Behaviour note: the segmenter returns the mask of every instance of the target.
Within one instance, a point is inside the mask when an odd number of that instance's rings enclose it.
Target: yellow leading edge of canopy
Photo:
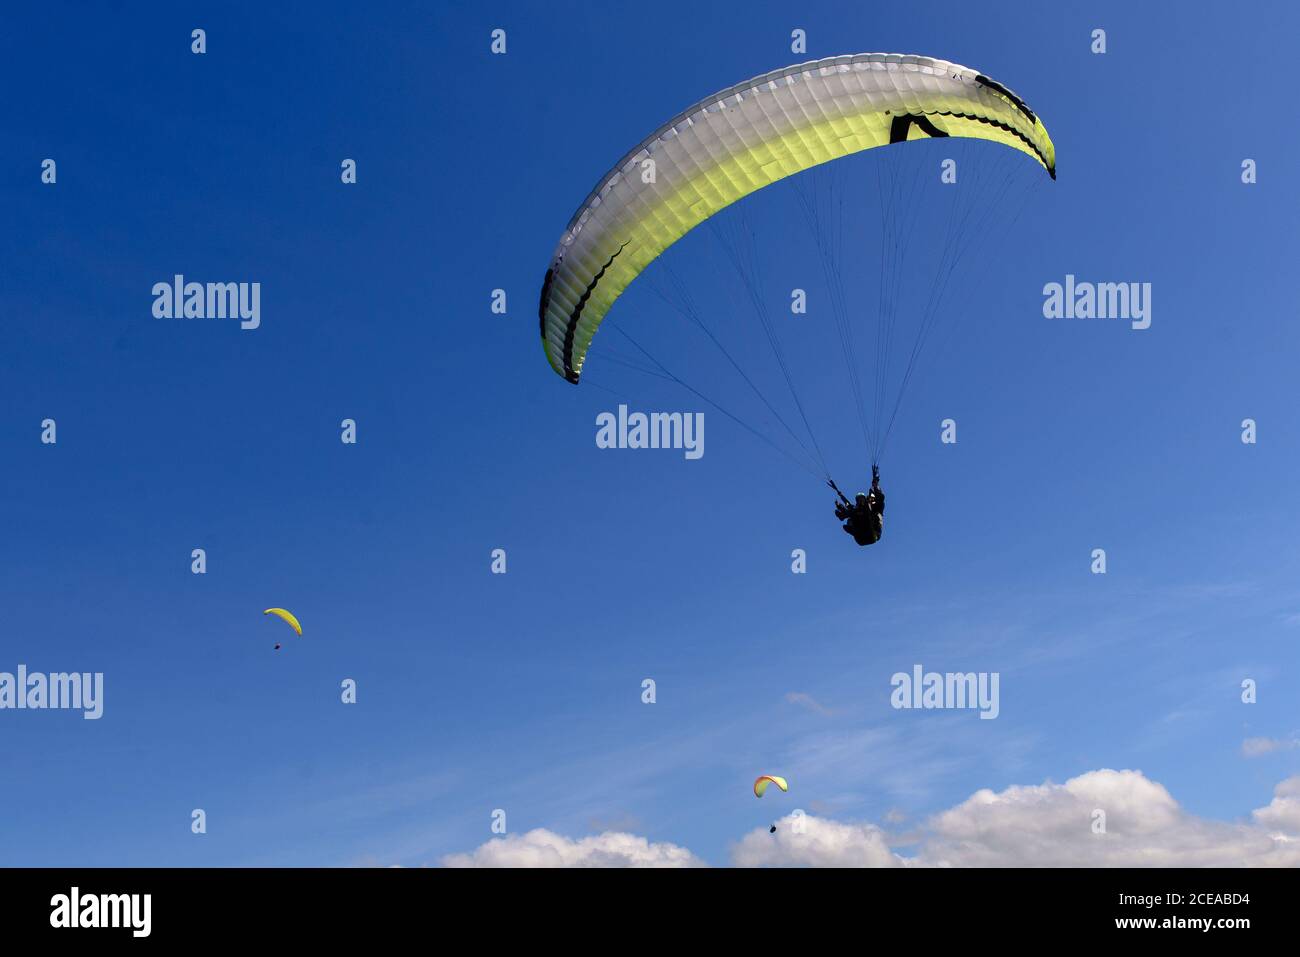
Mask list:
[[[888,144],[893,115],[874,111],[809,123],[739,153],[729,155],[686,181],[672,194],[648,208],[618,243],[627,242],[626,248],[609,267],[587,303],[574,340],[573,369],[579,374],[597,327],[631,281],[672,244],[709,217],[742,198],[795,173],[859,152]],[[959,117],[925,114],[934,126],[951,136],[981,139],[1006,145],[1034,158],[1050,172],[1055,166],[1055,147],[1041,121],[1035,118],[1032,140],[1042,142],[1045,159],[1016,134],[987,123]],[[552,344],[543,338],[544,350],[553,369],[563,375],[562,358],[552,355]],[[909,132],[909,140],[931,138],[914,125]]]

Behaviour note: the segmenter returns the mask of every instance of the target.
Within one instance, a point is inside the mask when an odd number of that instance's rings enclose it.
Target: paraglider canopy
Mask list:
[[[293,612],[282,609],[267,609],[260,614],[269,615],[273,615],[285,621],[298,637],[303,637],[303,628],[295,617]],[[279,648],[278,644],[275,648]]]
[[[762,775],[755,780],[753,788],[755,796],[759,798],[763,796],[770,784],[775,784],[781,791],[785,792],[789,791],[787,782],[783,777],[770,775]]]
[[[1042,122],[1017,94],[978,71],[940,59],[892,53],[868,53],[833,57],[773,71],[712,95],[678,114],[627,153],[598,183],[571,218],[554,251],[543,282],[539,310],[541,341],[550,367],[576,385],[597,328],[621,293],[652,261],[694,227],[743,197],[796,173],[859,152],[922,139],[952,137],[993,141],[1024,153],[1056,179],[1055,147]],[[646,161],[657,163],[655,177],[640,175]]]

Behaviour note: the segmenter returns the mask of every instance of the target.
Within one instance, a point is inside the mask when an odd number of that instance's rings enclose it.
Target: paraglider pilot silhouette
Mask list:
[[[877,542],[882,535],[885,498],[883,490],[880,486],[878,466],[873,465],[872,485],[869,493],[858,492],[852,503],[831,479],[827,483],[836,493],[839,499],[835,504],[835,516],[844,523],[843,530],[850,535],[859,546],[866,546]]]

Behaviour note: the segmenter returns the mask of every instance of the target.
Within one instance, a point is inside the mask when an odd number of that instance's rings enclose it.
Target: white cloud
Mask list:
[[[775,834],[764,828],[749,833],[732,849],[732,862],[739,867],[783,866],[790,867],[880,867],[902,866],[904,861],[890,850],[885,833],[873,825],[845,823],[830,819],[806,815],[801,820],[802,832],[796,833],[794,816],[788,816],[777,823]]]
[[[686,849],[670,843],[650,843],[646,838],[622,832],[609,832],[574,840],[544,829],[535,829],[522,835],[510,835],[488,841],[470,853],[448,855],[441,860],[445,867],[511,867],[534,868],[630,867],[697,867],[705,864]]]
[[[797,834],[794,814],[781,819],[774,834],[766,826],[746,834],[731,850],[731,863],[740,867],[1059,866],[1114,867],[1300,866],[1300,774],[1278,784],[1271,804],[1254,811],[1248,821],[1224,823],[1186,813],[1163,786],[1135,770],[1101,770],[1086,773],[1062,783],[1009,787],[1000,792],[980,790],[961,803],[930,818],[921,828],[901,837],[872,824],[805,815]],[[523,835],[492,839],[470,853],[449,855],[441,863],[451,867],[691,867],[705,864],[686,848],[621,832],[607,832],[575,840],[538,828]],[[1105,833],[1094,833],[1095,811],[1105,811]],[[906,843],[906,856],[891,848]]]
[[[1272,804],[1255,812],[1253,823],[1216,822],[1185,813],[1165,788],[1139,772],[1104,769],[1083,774],[1060,785],[1014,786],[1000,792],[981,790],[962,803],[931,818],[916,839],[914,856],[904,857],[887,850],[888,835],[874,826],[808,818],[804,836],[780,829],[772,836],[764,829],[748,834],[735,848],[732,861],[737,865],[814,866],[1094,866],[1099,867],[1300,866],[1300,775],[1280,784]],[[1106,813],[1104,834],[1093,833],[1093,814],[1098,808]]]
[[[1275,788],[1273,801],[1266,807],[1253,812],[1253,819],[1262,826],[1274,832],[1300,839],[1300,774],[1283,781]]]

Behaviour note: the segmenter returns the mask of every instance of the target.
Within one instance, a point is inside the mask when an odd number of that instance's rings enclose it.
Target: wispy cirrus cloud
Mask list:
[[[812,695],[802,692],[789,692],[784,696],[787,703],[798,705],[823,716],[828,717],[834,716],[835,712],[818,701]]]
[[[1292,750],[1300,747],[1300,735],[1287,738],[1254,737],[1245,739],[1242,744],[1242,754],[1247,757],[1257,757],[1274,752]]]

